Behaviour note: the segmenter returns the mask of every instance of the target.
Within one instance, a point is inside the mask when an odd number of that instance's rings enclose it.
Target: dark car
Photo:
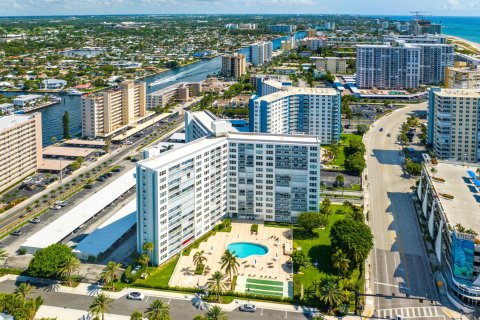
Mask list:
[[[139,161],[140,159],[134,157],[133,159],[132,157],[130,161],[135,163]]]
[[[383,130],[383,128],[380,128],[379,131],[382,132]]]
[[[93,187],[93,185],[91,184],[87,184],[87,186],[86,184],[84,188],[87,189],[92,189]]]
[[[114,172],[116,172],[117,173],[121,171],[121,168],[115,168],[111,171]]]

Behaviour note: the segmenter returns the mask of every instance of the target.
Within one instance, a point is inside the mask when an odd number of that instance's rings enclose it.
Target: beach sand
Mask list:
[[[467,46],[463,46],[468,50],[472,50],[472,48],[477,50],[477,53],[480,54],[480,44],[475,42],[470,41],[456,36],[452,36],[446,35],[447,39],[449,39],[456,43],[457,45],[461,45],[461,43],[463,43]]]

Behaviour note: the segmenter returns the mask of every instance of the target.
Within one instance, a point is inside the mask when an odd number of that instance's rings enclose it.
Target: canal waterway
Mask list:
[[[65,111],[69,111],[70,125],[70,136],[76,136],[81,134],[81,96],[74,96],[64,95],[61,102],[40,110],[42,117],[42,141],[44,147],[51,144],[51,138],[55,137],[60,141],[63,137],[63,125],[62,118]],[[147,83],[147,94],[155,91],[180,82],[198,82],[206,79],[208,75],[214,74],[219,72],[221,68],[221,57],[215,57],[215,58],[203,60],[196,63],[170,70],[160,74],[147,77],[144,79]],[[280,49],[281,41],[286,40],[286,36],[272,40],[274,50]],[[15,96],[25,94],[24,92],[0,92],[8,96]],[[297,32],[295,36],[298,39],[305,37],[305,32]],[[242,48],[238,52],[248,55],[248,48]],[[155,82],[157,85],[151,86],[148,85]]]

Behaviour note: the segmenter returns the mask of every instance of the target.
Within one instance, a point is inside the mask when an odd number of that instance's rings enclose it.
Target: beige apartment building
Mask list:
[[[454,67],[447,67],[445,77],[445,87],[453,89],[480,89],[480,68],[476,67],[467,67],[467,64],[462,62],[456,62]]]
[[[41,113],[33,113],[35,114],[21,115],[16,114],[8,116],[0,117],[0,144],[1,148],[0,157],[0,191],[4,190],[28,176],[36,171],[42,160],[42,140],[41,117]]]
[[[310,58],[315,62],[316,69],[320,71],[327,71],[333,74],[344,74],[346,73],[347,65],[347,60],[346,58],[336,57],[314,57]]]
[[[246,74],[246,56],[242,54],[235,53],[222,56],[222,67],[221,72],[222,76],[229,78],[238,78]]]
[[[429,120],[428,135],[429,143],[433,145],[434,153],[441,159],[445,159],[466,162],[476,162],[480,161],[479,149],[480,145],[479,134],[480,130],[478,120],[478,116],[480,112],[480,89],[475,90],[469,89],[447,89],[433,88],[430,90],[429,105]]]
[[[82,133],[84,137],[108,137],[116,131],[128,125],[135,123],[140,119],[146,116],[146,82],[141,82],[128,81],[120,83],[117,87],[112,89],[95,93],[87,96],[82,97]]]

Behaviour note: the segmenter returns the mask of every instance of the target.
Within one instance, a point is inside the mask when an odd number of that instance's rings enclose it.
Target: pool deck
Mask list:
[[[261,256],[253,256],[243,259],[238,259],[239,263],[237,283],[235,291],[240,292],[245,292],[248,278],[272,280],[283,282],[283,296],[287,297],[291,295],[292,279],[292,270],[285,265],[291,257],[283,254],[283,244],[288,244],[290,248],[293,246],[292,240],[287,238],[291,233],[291,229],[264,226],[263,223],[259,222],[258,234],[250,234],[251,221],[245,222],[240,220],[232,222],[232,228],[231,232],[218,232],[200,244],[199,249],[192,249],[189,256],[181,256],[169,283],[170,286],[189,287],[201,287],[206,285],[208,280],[215,271],[220,271],[225,272],[221,270],[221,257],[229,244],[236,242],[249,242],[264,245],[269,249],[268,254]],[[195,267],[193,261],[193,257],[196,252],[204,250],[204,256],[207,258],[205,271],[203,275],[194,275]]]

